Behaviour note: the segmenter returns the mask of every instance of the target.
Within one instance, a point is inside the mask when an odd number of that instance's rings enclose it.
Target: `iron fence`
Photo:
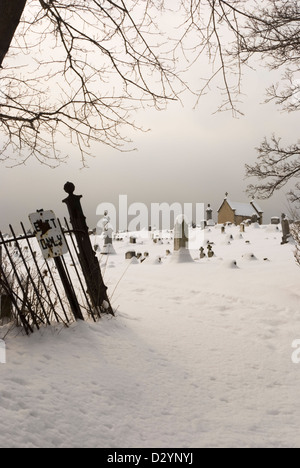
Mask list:
[[[80,253],[76,241],[76,232],[70,228],[68,222],[65,217],[64,226],[58,221],[69,251],[63,256],[52,259],[45,260],[42,255],[36,238],[33,234],[25,230],[24,223],[20,223],[21,234],[17,235],[15,230],[10,224],[8,236],[0,232],[0,293],[1,301],[0,318],[9,317],[13,319],[29,334],[37,329],[55,322],[62,323],[67,326],[76,320],[81,319],[85,320],[89,318],[95,321],[99,319],[101,311],[93,302],[89,295],[85,277],[82,271],[80,259]]]

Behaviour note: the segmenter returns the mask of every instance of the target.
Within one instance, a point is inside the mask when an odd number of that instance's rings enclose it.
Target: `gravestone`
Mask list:
[[[285,214],[283,213],[281,217],[282,235],[282,241],[281,243],[282,245],[288,243],[288,239],[290,236],[290,228],[288,219],[287,219]]]
[[[224,234],[225,234],[225,226],[222,226],[221,229],[221,233]]]
[[[212,251],[212,247],[210,244],[207,246],[208,252],[208,254],[207,254],[209,258],[212,258],[214,256],[214,252]]]
[[[253,224],[258,222],[258,218],[257,214],[253,214],[251,218],[251,223]]]
[[[245,224],[241,223],[240,226],[240,232],[243,233],[245,232]]]
[[[108,213],[107,209],[104,213],[104,218],[103,216],[102,221],[104,240],[104,246],[112,245],[113,241],[113,230],[112,226],[110,222],[110,218],[108,214]]]
[[[272,225],[276,225],[280,224],[280,218],[278,217],[272,217],[271,219],[271,223]]]
[[[113,243],[113,231],[112,227],[108,226],[110,227],[106,227],[104,234],[104,246],[112,245]]]
[[[175,222],[174,233],[174,251],[179,251],[181,248],[186,249],[188,246],[188,225],[185,219],[184,215],[179,215],[181,216],[178,216]]]
[[[206,255],[204,251],[204,249],[202,246],[200,249],[200,259],[202,259],[206,257]]]
[[[208,204],[208,208],[206,210],[206,219],[207,221],[211,221],[212,219],[212,211],[211,206],[212,205]]]
[[[136,252],[134,251],[128,251],[127,253],[126,251],[125,258],[126,260],[130,260],[135,257],[136,257]]]

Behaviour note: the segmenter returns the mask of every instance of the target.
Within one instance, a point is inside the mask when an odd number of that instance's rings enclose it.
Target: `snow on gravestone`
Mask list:
[[[113,227],[111,223],[110,222],[110,218],[108,214],[108,213],[107,209],[104,213],[104,216],[102,220],[102,228],[104,235],[104,246],[112,245],[113,241]]]
[[[181,215],[176,218],[175,222],[174,233],[174,253],[170,259],[170,263],[179,263],[194,262],[190,254],[188,247],[188,240],[189,242],[188,233],[189,233],[188,228],[188,223],[187,223],[184,215]]]
[[[188,244],[188,225],[187,223],[184,215],[180,215],[176,218],[175,222],[174,233],[174,251],[178,251],[182,248],[186,249]]]

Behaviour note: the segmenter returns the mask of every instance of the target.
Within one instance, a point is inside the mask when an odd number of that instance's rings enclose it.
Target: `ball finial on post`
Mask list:
[[[67,182],[64,186],[64,191],[70,195],[74,193],[75,189],[75,185],[73,183],[69,182]]]

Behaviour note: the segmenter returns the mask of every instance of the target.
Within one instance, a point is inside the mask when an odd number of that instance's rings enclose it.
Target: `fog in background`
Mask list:
[[[243,80],[243,94],[240,109],[245,113],[245,117],[233,118],[230,112],[214,114],[220,102],[220,92],[215,88],[201,99],[199,105],[194,109],[192,96],[183,96],[183,103],[169,103],[167,111],[142,110],[136,114],[136,123],[151,131],[144,133],[134,132],[128,128],[128,134],[134,141],[137,151],[126,153],[121,153],[103,145],[95,145],[90,149],[94,157],[87,159],[88,168],[83,169],[77,148],[68,145],[62,138],[58,143],[61,151],[71,155],[66,163],[55,169],[51,169],[33,160],[24,165],[10,169],[2,162],[0,174],[1,194],[1,230],[6,233],[9,222],[15,225],[22,220],[27,223],[28,214],[38,209],[52,209],[60,217],[67,216],[66,206],[60,202],[67,196],[63,190],[64,183],[71,180],[76,186],[75,194],[83,194],[82,204],[90,227],[95,227],[99,218],[95,215],[98,204],[108,202],[118,205],[119,194],[128,194],[128,203],[141,202],[148,204],[156,202],[210,203],[214,211],[214,220],[227,190],[231,200],[247,202],[245,191],[248,181],[244,179],[245,163],[254,163],[257,157],[255,149],[265,136],[271,137],[273,133],[283,137],[283,145],[297,142],[299,123],[296,114],[281,113],[279,108],[272,103],[262,104],[265,98],[265,88],[280,79],[280,75],[259,67],[256,71],[249,70]],[[264,223],[270,223],[270,216],[280,216],[281,212],[288,211],[284,188],[270,200],[259,202],[264,212]]]

